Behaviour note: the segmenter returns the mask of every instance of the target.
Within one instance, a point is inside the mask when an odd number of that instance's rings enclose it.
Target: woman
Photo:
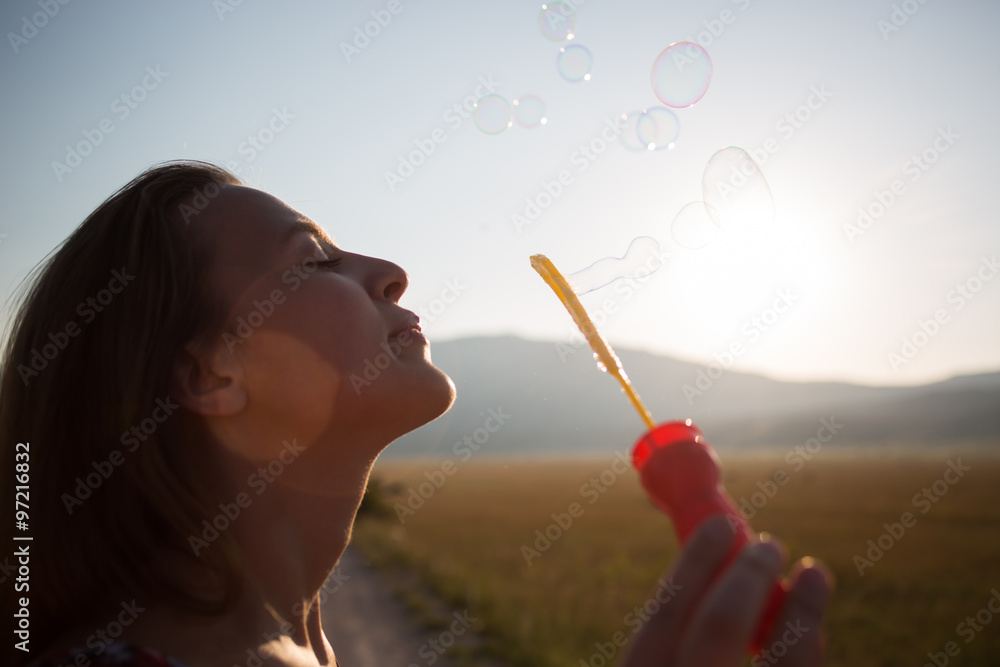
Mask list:
[[[55,664],[154,664],[164,656],[187,666],[246,664],[249,650],[288,665],[334,665],[336,657],[321,628],[318,592],[346,546],[372,464],[389,442],[446,412],[455,397],[452,381],[433,364],[416,316],[396,305],[409,283],[405,271],[390,262],[344,251],[317,225],[270,195],[241,185],[235,177],[212,165],[185,162],[151,168],[98,207],[34,275],[7,340],[0,391],[0,438],[7,462],[28,463],[16,471],[30,473],[30,542],[12,541],[13,519],[4,503],[5,544],[30,545],[30,589],[7,599],[24,650],[12,649],[9,665],[45,657]],[[672,574],[680,592],[636,637],[626,664],[736,665],[784,558],[779,546],[767,539],[744,550],[732,568],[715,578],[731,536],[726,521],[707,522],[687,546]],[[800,567],[784,616],[818,629],[784,650],[786,664],[815,664],[820,655],[820,625],[829,591],[826,575],[813,565]],[[350,381],[379,356],[390,361],[369,385]],[[3,498],[14,498],[14,485],[27,483],[4,471]]]

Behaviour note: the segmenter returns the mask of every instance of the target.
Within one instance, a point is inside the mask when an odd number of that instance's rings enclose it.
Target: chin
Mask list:
[[[454,403],[456,396],[456,388],[450,377],[443,371],[435,366],[430,366],[430,381],[421,387],[421,399],[415,402],[421,409],[422,420],[412,428],[416,428],[439,417],[448,411]]]
[[[405,381],[395,383],[389,392],[378,397],[374,403],[369,403],[360,411],[355,413],[355,423],[357,427],[367,430],[373,427],[387,437],[386,444],[436,419],[448,411],[455,401],[456,389],[450,377],[440,369],[428,363],[415,372],[408,373]]]

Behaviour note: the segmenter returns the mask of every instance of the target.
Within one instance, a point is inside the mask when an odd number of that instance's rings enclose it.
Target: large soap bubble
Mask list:
[[[651,81],[654,94],[667,106],[678,108],[688,107],[698,102],[708,90],[713,70],[712,62],[707,52],[700,45],[690,42],[679,42],[669,46],[658,55],[654,62],[651,73]]]
[[[731,146],[717,151],[710,159],[704,171],[702,182],[704,201],[710,205],[709,212],[716,224],[725,231],[740,234],[750,234],[762,231],[773,222],[775,211],[774,201],[769,187],[759,167],[744,149]]]

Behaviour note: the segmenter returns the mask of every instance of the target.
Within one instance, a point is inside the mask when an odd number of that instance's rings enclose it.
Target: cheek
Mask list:
[[[384,333],[384,326],[374,304],[359,288],[321,282],[314,277],[312,283],[305,282],[298,291],[288,293],[286,301],[275,308],[247,343],[251,351],[246,355],[255,359],[256,365],[266,368],[266,373],[282,379],[286,385],[298,378],[303,382],[313,383],[318,372],[322,377],[343,376],[362,366],[367,358],[371,357]]]
[[[295,432],[308,441],[326,430],[331,418],[333,405],[343,379],[343,374],[331,360],[313,345],[293,335],[269,330],[259,330],[244,352],[243,359],[251,408],[270,423],[289,423],[294,425]]]
[[[382,320],[372,301],[358,285],[319,275],[304,282],[298,290],[288,294],[287,301],[278,308],[267,324],[267,328],[294,336],[313,349],[328,363],[342,372],[350,372],[365,357],[384,334]]]
[[[378,363],[381,343],[385,335],[385,325],[374,304],[359,286],[322,281],[314,277],[294,292],[288,292],[286,302],[277,305],[265,322],[237,350],[245,366],[251,398],[256,408],[278,424],[296,420],[297,433],[308,425],[310,433],[317,434],[330,424],[337,408],[354,396],[350,381],[350,376],[363,373],[367,363]]]
[[[304,340],[309,340],[324,357],[345,375],[355,371],[378,350],[378,344],[385,335],[385,326],[373,302],[358,286],[317,284],[303,287],[302,301],[286,313],[287,320],[278,325],[302,334]]]

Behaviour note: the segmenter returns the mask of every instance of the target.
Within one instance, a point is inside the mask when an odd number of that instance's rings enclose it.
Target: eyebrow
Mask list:
[[[324,229],[308,218],[298,218],[288,229],[282,237],[282,243],[286,242],[296,235],[302,233],[307,233],[314,237],[321,245],[336,246],[335,241]]]

